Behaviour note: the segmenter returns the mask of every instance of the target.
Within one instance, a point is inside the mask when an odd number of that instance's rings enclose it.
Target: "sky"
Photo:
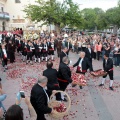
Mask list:
[[[80,4],[80,8],[81,10],[85,8],[93,8],[97,7],[101,8],[105,11],[110,8],[117,6],[118,0],[73,0],[73,2],[75,2],[79,4]]]

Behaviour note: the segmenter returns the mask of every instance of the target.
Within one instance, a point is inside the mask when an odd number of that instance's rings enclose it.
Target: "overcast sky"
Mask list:
[[[75,2],[79,4],[80,4],[80,8],[81,10],[85,8],[93,8],[98,7],[103,9],[104,11],[112,7],[113,7],[117,6],[118,0],[73,0],[73,2]]]

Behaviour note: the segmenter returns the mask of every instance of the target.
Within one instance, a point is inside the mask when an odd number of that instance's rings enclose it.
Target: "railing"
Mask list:
[[[10,17],[9,13],[5,12],[0,12],[0,19],[2,19],[9,20],[10,18]]]

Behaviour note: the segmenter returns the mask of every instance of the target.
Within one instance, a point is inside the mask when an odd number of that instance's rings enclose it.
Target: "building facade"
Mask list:
[[[42,26],[41,28],[41,22],[36,24],[32,22],[28,19],[25,18],[26,16],[25,12],[23,11],[26,5],[31,4],[36,4],[35,1],[36,0],[4,0],[6,1],[5,4],[5,11],[9,11],[10,18],[8,24],[8,30],[12,30],[14,28],[23,28],[25,30],[32,29],[39,30],[41,29],[46,30],[47,28],[47,26]]]
[[[9,24],[8,26],[10,18],[10,17],[9,13],[5,10],[5,7],[7,0],[0,0],[0,31],[3,31],[10,28],[8,28]]]

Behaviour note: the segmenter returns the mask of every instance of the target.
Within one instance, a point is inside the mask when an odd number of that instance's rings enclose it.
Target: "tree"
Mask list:
[[[93,8],[95,9],[90,8],[86,8],[82,10],[82,14],[84,19],[84,28],[87,29],[92,29],[90,30],[99,29],[100,30],[106,28],[107,24],[107,20],[105,12],[100,8]]]
[[[73,3],[72,0],[66,0],[62,3],[55,0],[43,1],[45,0],[36,0],[37,4],[35,5],[33,5],[29,4],[29,5],[25,7],[24,12],[25,12],[27,17],[31,19],[32,21],[36,21],[38,22],[43,21],[45,25],[46,24],[54,24],[60,31],[60,27],[65,27],[66,25],[74,27],[80,26],[82,20],[78,4]]]
[[[84,21],[84,28],[87,29],[94,29],[96,24],[95,22],[96,16],[96,15],[95,11],[91,8],[86,8],[82,10],[82,14]]]

